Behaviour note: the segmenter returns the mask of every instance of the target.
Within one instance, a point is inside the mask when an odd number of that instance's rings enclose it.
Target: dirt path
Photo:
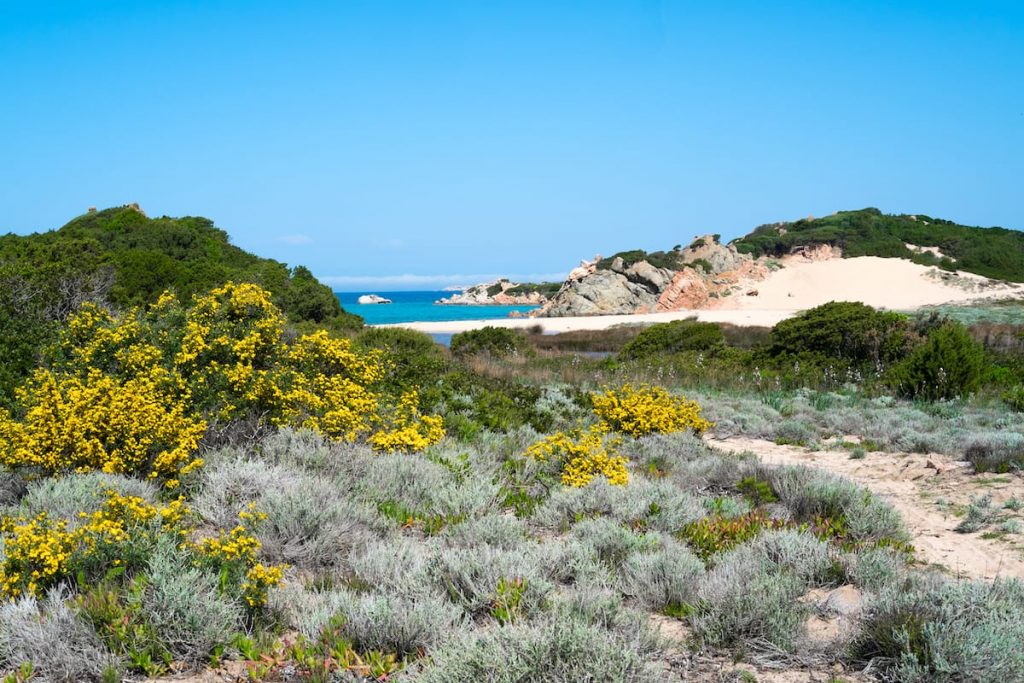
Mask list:
[[[1024,476],[1017,474],[995,475],[973,474],[968,465],[938,454],[868,453],[863,459],[851,459],[846,450],[810,451],[801,447],[778,445],[769,441],[739,437],[732,437],[720,440],[710,440],[711,445],[732,452],[752,451],[768,464],[802,464],[827,470],[846,477],[877,493],[900,512],[912,536],[918,560],[943,567],[955,576],[992,579],[998,576],[1024,578],[1024,537],[1019,533],[1004,533],[1001,528],[1003,521],[1023,519],[1020,512],[1002,508],[1004,503],[1012,499],[1024,501]],[[991,508],[997,520],[974,533],[959,533],[954,531],[971,500],[987,494],[992,496]]]

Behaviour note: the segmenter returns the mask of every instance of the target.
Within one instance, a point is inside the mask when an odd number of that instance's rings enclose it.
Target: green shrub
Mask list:
[[[874,663],[885,680],[910,683],[970,681],[998,682],[1019,680],[1024,667],[1024,650],[1019,646],[1024,637],[1024,584],[1015,579],[997,580],[993,583],[961,580],[952,582],[934,577],[904,585],[892,586],[869,604],[860,633],[853,647],[853,656],[857,661]]]
[[[32,680],[51,681],[121,680],[117,658],[108,651],[88,620],[73,610],[66,589],[54,589],[43,601],[30,596],[0,604],[0,666],[5,670],[14,670],[26,662],[32,665]]]
[[[831,302],[803,312],[795,317],[780,322],[772,329],[769,353],[775,357],[787,355],[798,356],[805,354],[856,367],[871,368],[889,365],[902,359],[909,351],[913,338],[910,320],[902,314],[879,311],[859,302]]]
[[[979,388],[986,363],[984,350],[959,323],[947,322],[928,333],[926,341],[915,348],[907,358],[891,369],[888,378],[889,384],[903,397],[932,401],[968,396]]]
[[[1024,412],[1024,384],[1018,384],[1004,392],[1001,396],[1002,400],[1013,410],[1017,412]]]
[[[701,583],[697,595],[697,611],[690,618],[696,634],[704,644],[719,647],[747,646],[755,651],[775,648],[791,651],[802,634],[804,621],[811,607],[797,599],[806,592],[807,584],[799,575],[771,563],[755,561],[750,552],[740,546],[722,557]]]
[[[540,432],[551,430],[554,418],[550,411],[544,410],[544,391],[536,386],[513,380],[483,376],[461,368],[457,368],[443,377],[434,397],[439,403],[427,404],[430,392],[423,392],[424,405],[441,413],[447,424],[453,416],[469,418],[479,427],[503,433],[527,424]],[[459,426],[456,420],[457,432],[470,436],[477,431],[467,424]]]
[[[415,679],[419,683],[463,683],[467,681],[486,681],[490,683],[536,683],[560,681],[614,681],[622,683],[653,683],[664,680],[664,670],[654,663],[655,640],[639,622],[610,629],[584,615],[556,614],[454,639],[436,650],[422,674]]]
[[[453,335],[450,348],[452,353],[458,357],[483,354],[498,358],[526,353],[529,347],[524,335],[517,331],[509,328],[487,326],[478,330],[472,330]]]
[[[637,263],[645,261],[656,268],[665,268],[676,271],[682,267],[678,252],[674,250],[666,252],[662,251],[648,252],[638,249],[620,252],[600,260],[597,265],[597,269],[604,270],[610,269],[616,258],[622,258],[624,268],[628,268]]]
[[[713,267],[711,263],[705,259],[699,258],[685,264],[684,265],[695,269],[699,269],[706,273],[713,273]]]
[[[545,297],[550,297],[554,295],[561,289],[562,282],[543,282],[541,283],[524,283],[518,284],[505,291],[510,295],[527,295],[535,292],[540,294]]]
[[[424,406],[436,390],[435,386],[448,369],[448,361],[444,349],[425,333],[399,328],[366,327],[355,338],[355,345],[363,350],[378,349],[384,351],[388,360],[388,373],[385,383],[388,389],[401,392],[413,387],[420,387]]]
[[[724,337],[721,329],[716,323],[704,323],[688,319],[650,325],[624,346],[618,357],[623,360],[639,359],[662,354],[671,354],[683,351],[702,351],[715,348],[724,344]]]
[[[964,457],[973,464],[976,472],[986,472],[991,471],[1001,473],[1024,468],[1024,436],[1013,432],[1002,432],[993,434],[973,436],[964,449]]]

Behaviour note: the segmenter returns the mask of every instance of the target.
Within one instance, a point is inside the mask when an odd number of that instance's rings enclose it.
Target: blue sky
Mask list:
[[[710,231],[734,238],[761,223],[874,205],[888,212],[926,213],[972,224],[1024,228],[1024,3],[1016,2],[541,2],[404,2],[385,0],[330,2],[119,2],[0,2],[0,233],[55,228],[89,207],[139,202],[150,215],[205,215],[229,232],[237,245],[311,270],[338,289],[432,288],[504,275],[518,277],[559,276],[584,257],[631,248],[664,249]]]

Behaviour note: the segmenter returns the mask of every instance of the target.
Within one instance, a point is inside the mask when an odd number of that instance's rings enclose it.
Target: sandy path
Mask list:
[[[1024,499],[1024,477],[1017,475],[974,475],[965,464],[940,455],[868,453],[864,459],[850,459],[845,451],[809,451],[799,447],[778,445],[769,441],[739,437],[711,441],[712,445],[731,452],[751,451],[769,464],[803,464],[837,473],[862,485],[884,498],[900,512],[912,536],[919,560],[944,567],[955,576],[991,579],[1000,576],[1024,577],[1024,555],[1021,536],[1015,533],[1002,538],[983,538],[982,534],[998,529],[998,524],[973,533],[958,533],[953,530],[962,520],[953,511],[968,504],[972,498],[991,493],[995,509],[1011,498]],[[1008,517],[1020,519],[1019,513],[999,510]]]

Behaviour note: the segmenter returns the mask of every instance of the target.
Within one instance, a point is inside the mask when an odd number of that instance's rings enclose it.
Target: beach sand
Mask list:
[[[642,314],[543,318],[516,318],[489,320],[414,322],[391,325],[434,334],[455,333],[491,326],[523,329],[538,326],[546,333],[606,329],[619,325],[650,324],[694,317],[701,321],[728,323],[739,326],[771,326],[804,310],[832,301],[859,301],[877,308],[907,311],[930,305],[963,304],[1024,296],[1024,285],[995,282],[979,276],[961,272],[954,283],[939,279],[937,269],[901,259],[870,257],[806,261],[797,256],[783,259],[784,267],[765,280],[748,284],[748,289],[757,289],[757,296],[736,295],[722,301],[718,308]]]
[[[726,322],[743,326],[770,326],[799,312],[796,310],[689,310],[664,313],[620,315],[538,318],[516,318],[481,320],[414,322],[384,325],[380,327],[402,327],[433,334],[456,333],[490,326],[522,329],[540,326],[545,334],[581,330],[603,330],[619,325],[642,325],[695,317],[701,321]]]

